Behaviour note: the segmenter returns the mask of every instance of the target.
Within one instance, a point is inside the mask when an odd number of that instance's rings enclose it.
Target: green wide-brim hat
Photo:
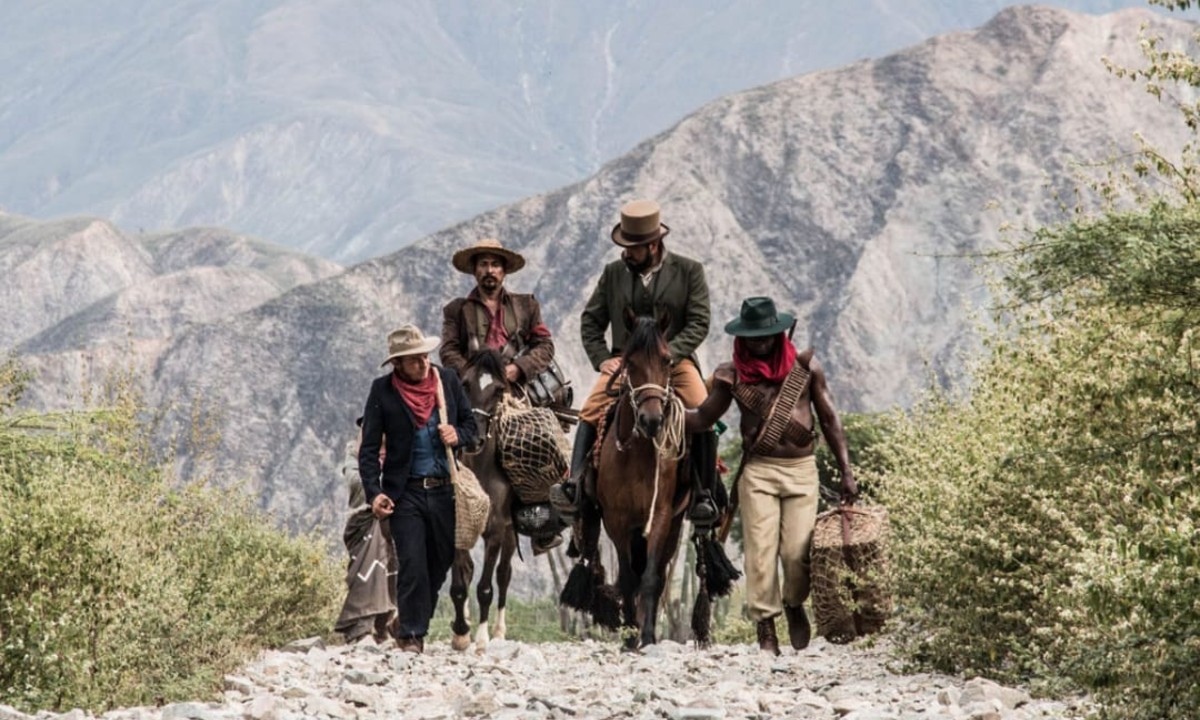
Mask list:
[[[765,337],[787,331],[795,323],[795,316],[790,313],[776,311],[775,303],[768,297],[752,297],[744,300],[738,317],[724,325],[725,333],[739,337]]]

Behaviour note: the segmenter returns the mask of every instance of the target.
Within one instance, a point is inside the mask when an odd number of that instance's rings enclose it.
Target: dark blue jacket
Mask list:
[[[375,380],[372,384],[363,414],[362,437],[358,458],[360,474],[368,505],[381,493],[386,493],[394,502],[403,494],[410,472],[413,439],[417,429],[416,422],[411,410],[391,383],[390,373]],[[439,368],[447,406],[448,422],[456,428],[460,446],[471,445],[477,434],[476,422],[458,375],[453,369]],[[386,436],[386,455],[382,472],[379,463],[380,446]]]

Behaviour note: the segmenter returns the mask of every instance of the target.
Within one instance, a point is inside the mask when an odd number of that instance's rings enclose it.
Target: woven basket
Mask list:
[[[469,550],[475,545],[484,530],[490,510],[490,499],[472,470],[458,462],[452,450],[445,446],[446,457],[454,489],[455,505],[455,548],[461,550]],[[437,378],[436,387],[439,417],[441,423],[448,423],[446,402],[440,376],[435,367],[433,371]]]
[[[548,502],[550,486],[560,481],[568,471],[570,450],[558,419],[548,407],[533,407],[507,395],[502,401],[495,423],[497,450],[500,464],[521,501],[527,504]]]
[[[455,548],[462,550],[469,550],[475,545],[485,528],[490,510],[490,499],[472,470],[465,465],[459,464],[454,474],[455,520]]]
[[[886,508],[879,506],[856,506],[834,508],[817,516],[811,547],[812,603],[818,632],[832,643],[846,643],[880,629],[892,611],[892,600],[887,587],[887,544],[889,532]]]

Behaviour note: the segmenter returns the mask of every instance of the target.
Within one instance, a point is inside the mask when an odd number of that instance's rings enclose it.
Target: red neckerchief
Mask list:
[[[399,393],[412,412],[416,421],[417,428],[423,428],[427,423],[437,403],[437,378],[431,370],[422,382],[412,383],[402,380],[395,371],[391,377],[391,384]]]
[[[765,359],[754,356],[747,349],[742,338],[736,337],[734,343],[734,365],[739,382],[750,384],[763,382],[780,383],[785,379],[795,363],[797,353],[795,348],[784,333],[780,333],[775,352],[771,358]]]

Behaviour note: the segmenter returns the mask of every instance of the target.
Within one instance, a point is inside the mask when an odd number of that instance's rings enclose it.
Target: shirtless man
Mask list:
[[[816,445],[814,413],[840,469],[842,502],[852,503],[858,495],[844,432],[823,372],[811,349],[798,353],[787,335],[795,320],[790,313],[777,313],[771,298],[755,297],[744,300],[739,316],[725,325],[725,332],[735,336],[733,361],[718,366],[709,396],[697,409],[687,411],[687,427],[691,433],[711,426],[736,400],[741,414],[741,432],[745,454],[737,482],[737,501],[741,511],[744,542],[748,611],[756,624],[760,649],[779,654],[775,623],[780,613],[787,613],[790,644],[798,650],[807,646],[812,630],[802,606],[810,591],[809,568],[806,561],[816,517],[819,483],[814,454]],[[782,560],[783,586],[781,591],[777,567]]]

